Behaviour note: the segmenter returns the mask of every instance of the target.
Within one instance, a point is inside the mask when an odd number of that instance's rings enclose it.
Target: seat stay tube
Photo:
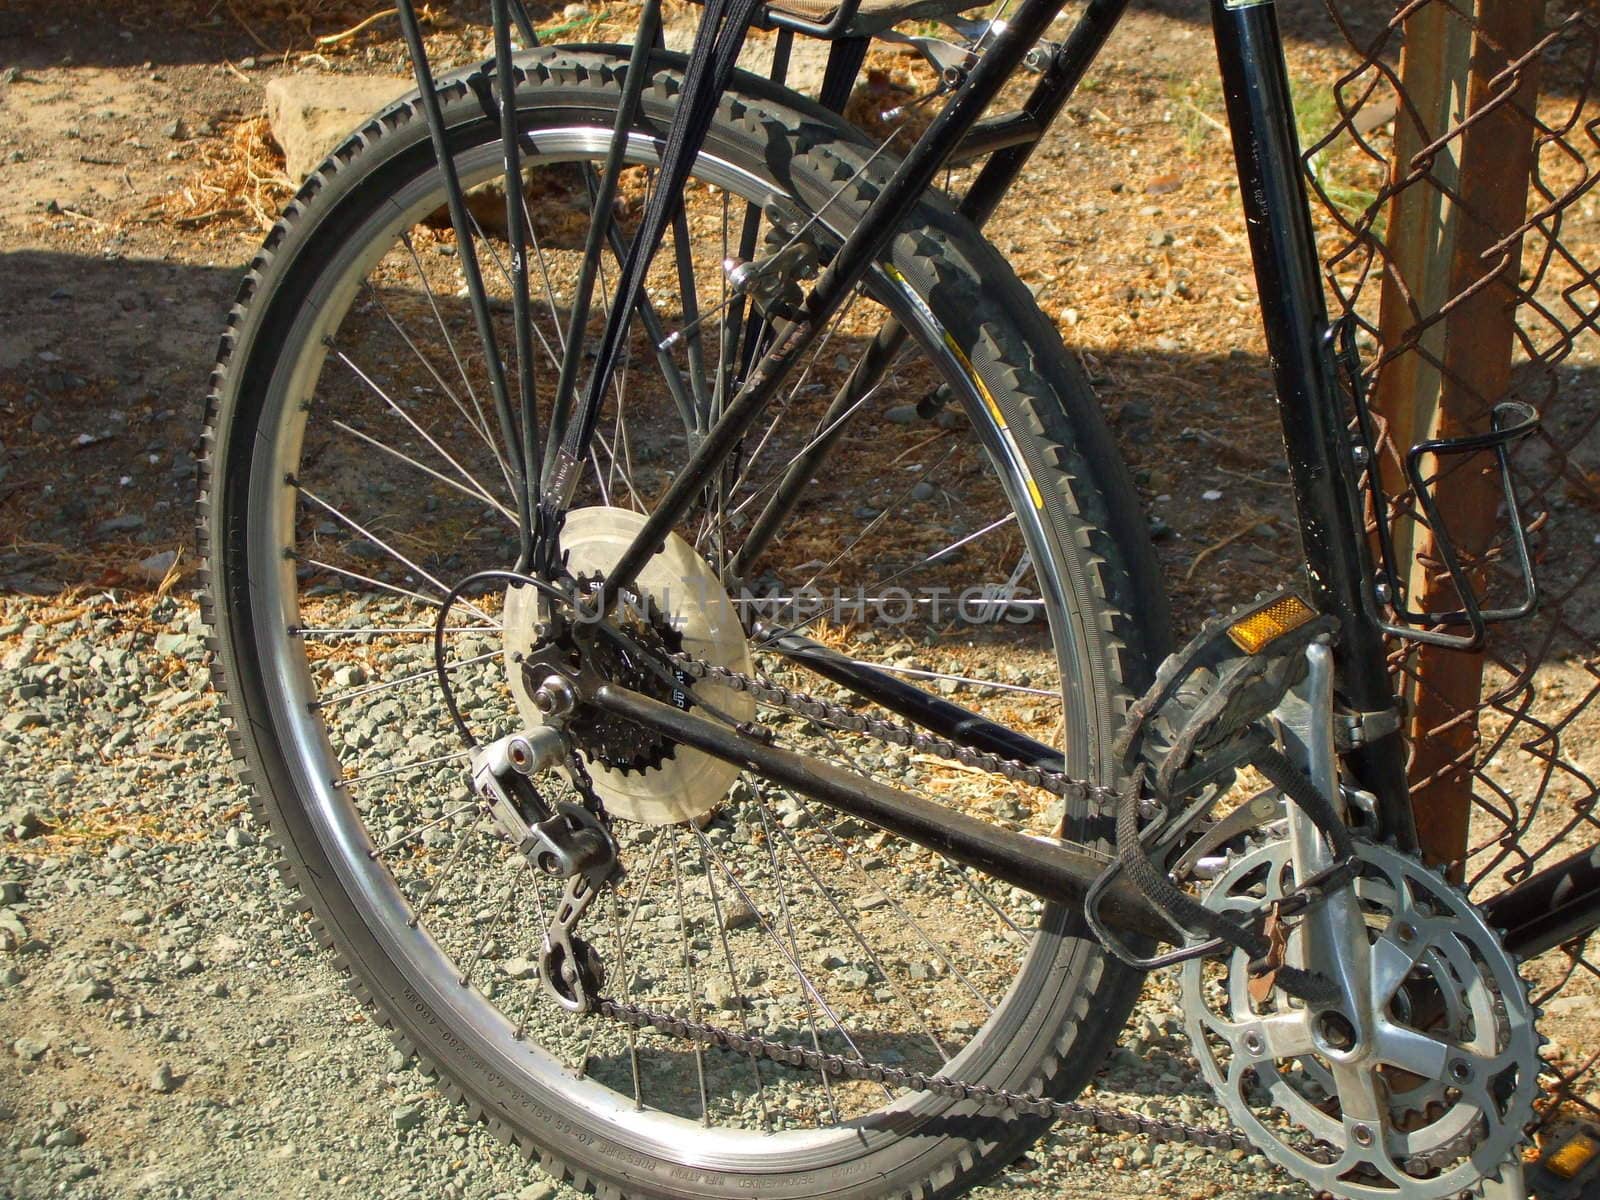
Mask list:
[[[820,337],[827,324],[862,279],[919,200],[1062,7],[1062,0],[1023,0],[973,70],[894,171],[806,298],[796,319],[786,324],[668,489],[606,579],[599,601],[600,612],[609,612],[721,464],[765,408],[796,361]]]
[[[1290,474],[1299,520],[1312,603],[1339,622],[1337,686],[1340,700],[1361,713],[1393,709],[1395,699],[1385,660],[1383,634],[1363,603],[1363,590],[1371,585],[1370,552],[1356,486],[1354,462],[1326,337],[1329,323],[1274,0],[1212,0],[1215,39]],[[1397,732],[1368,741],[1348,759],[1360,785],[1377,797],[1382,833],[1404,849],[1415,849],[1416,835],[1406,784],[1403,743]]]

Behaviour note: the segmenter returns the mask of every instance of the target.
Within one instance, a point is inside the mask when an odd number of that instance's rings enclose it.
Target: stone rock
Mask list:
[[[177,553],[174,549],[155,553],[137,561],[132,568],[133,573],[150,582],[158,583],[162,582],[177,560]]]
[[[20,841],[39,836],[53,823],[47,819],[42,809],[34,805],[28,805],[19,809],[13,810],[8,819],[12,836]]]
[[[830,947],[817,951],[813,956],[818,966],[825,969],[834,970],[840,969],[850,965],[850,952],[846,949]]]
[[[64,990],[67,997],[81,1004],[91,1002],[95,1000],[109,998],[112,994],[112,989],[109,983],[103,980],[93,980],[70,985]]]
[[[27,1061],[36,1061],[44,1056],[49,1048],[49,1042],[39,1038],[25,1036],[14,1040],[12,1048],[16,1056]]]
[[[367,674],[365,668],[359,664],[349,664],[336,669],[333,676],[335,684],[342,688],[359,686],[367,682]]]
[[[128,513],[114,516],[100,522],[94,530],[97,537],[120,533],[136,532],[144,527],[145,519],[142,515],[135,513]]]
[[[8,909],[0,912],[0,930],[9,936],[5,939],[13,949],[17,947],[28,940],[28,932],[22,918],[14,911]]]
[[[863,990],[871,984],[871,975],[866,969],[858,966],[849,966],[837,972],[837,976],[842,986],[856,990]]]
[[[150,1090],[162,1094],[171,1093],[177,1085],[177,1080],[170,1066],[165,1063],[160,1063],[146,1081]]]
[[[347,135],[378,110],[414,87],[408,78],[350,75],[289,75],[270,80],[265,89],[268,120],[273,136],[285,154],[285,171],[296,183],[309,174]]]
[[[722,907],[723,929],[732,930],[753,927],[759,924],[759,916],[753,907],[741,896],[735,896]]]
[[[393,1124],[397,1131],[406,1131],[417,1127],[423,1122],[424,1112],[420,1105],[409,1104],[398,1106],[394,1111],[392,1116]]]
[[[513,980],[525,980],[537,978],[539,969],[537,962],[526,957],[519,957],[508,958],[501,966],[501,972]]]
[[[705,994],[708,1004],[716,1010],[728,1012],[737,1011],[741,1006],[742,1000],[736,988],[726,980],[715,976],[706,983]]]
[[[527,1184],[517,1194],[517,1200],[547,1200],[555,1194],[556,1190],[555,1185],[547,1180]]]
[[[225,836],[225,843],[229,849],[239,850],[251,847],[256,844],[256,840],[252,834],[242,828],[234,827],[228,830]]]

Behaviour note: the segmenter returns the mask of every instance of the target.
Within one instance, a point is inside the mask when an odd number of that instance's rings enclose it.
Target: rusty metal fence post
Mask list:
[[[1494,405],[1514,398],[1540,408],[1545,426],[1510,456],[1542,588],[1541,610],[1525,624],[1493,626],[1483,653],[1468,654],[1396,641],[1390,658],[1408,707],[1412,783],[1425,850],[1480,898],[1600,843],[1600,303],[1600,9],[1592,0],[1402,0],[1378,7],[1358,0],[1323,0],[1344,51],[1332,90],[1338,117],[1306,150],[1335,312],[1354,318],[1382,437],[1378,465],[1411,608],[1435,611],[1460,607],[1453,586],[1437,559],[1438,538],[1405,488],[1400,456],[1417,441],[1486,431]],[[1600,1119],[1600,940],[1581,938],[1523,965],[1535,1001],[1545,1010],[1548,1118],[1577,1107]],[[1463,455],[1432,463],[1431,490],[1477,590],[1504,601],[1517,581],[1504,558],[1509,530],[1488,457]]]
[[[1525,218],[1534,139],[1528,117],[1536,101],[1536,63],[1512,69],[1533,43],[1543,18],[1543,0],[1478,0],[1471,22],[1449,4],[1425,4],[1404,21],[1400,78],[1403,100],[1397,111],[1388,261],[1381,300],[1380,345],[1414,345],[1379,374],[1374,407],[1389,432],[1391,453],[1383,464],[1388,493],[1401,497],[1405,490],[1394,451],[1424,440],[1462,436],[1487,427],[1490,409],[1509,390],[1521,252],[1520,228]],[[1404,693],[1412,754],[1410,770],[1420,843],[1428,859],[1460,876],[1468,853],[1473,761],[1477,753],[1483,655],[1419,645],[1404,668]],[[1450,500],[1450,533],[1467,562],[1480,562],[1495,538],[1498,483],[1491,462],[1478,458],[1443,465],[1436,485]],[[1459,597],[1433,550],[1435,534],[1403,511],[1394,515],[1396,549],[1411,566],[1407,589],[1413,608],[1428,612],[1460,608]],[[1409,179],[1426,177],[1436,186],[1406,186]]]

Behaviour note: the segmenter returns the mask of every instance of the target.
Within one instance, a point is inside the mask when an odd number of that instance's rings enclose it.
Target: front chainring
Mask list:
[[[1532,1118],[1540,1065],[1534,1011],[1514,960],[1474,905],[1435,872],[1388,846],[1357,842],[1360,873],[1353,883],[1370,951],[1357,965],[1355,989],[1372,1032],[1353,1046],[1342,1044],[1325,1015],[1274,989],[1258,1001],[1245,955],[1193,960],[1182,967],[1182,1005],[1188,1033],[1203,1073],[1229,1114],[1267,1157],[1313,1187],[1354,1200],[1434,1200],[1476,1188],[1511,1160]],[[1204,898],[1207,907],[1247,921],[1295,889],[1290,842],[1277,838],[1231,858]],[[1302,922],[1288,932],[1285,962],[1307,966],[1306,924]]]

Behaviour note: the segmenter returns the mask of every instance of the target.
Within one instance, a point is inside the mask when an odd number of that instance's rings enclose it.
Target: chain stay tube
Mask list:
[[[598,708],[666,734],[671,739],[769,778],[832,807],[1041,897],[1080,906],[1090,884],[1105,871],[1107,861],[1069,843],[1017,833],[867,777],[798,754],[612,684],[603,683],[585,698]],[[1109,922],[1129,932],[1170,939],[1172,929],[1131,885],[1120,880],[1108,888],[1101,906]]]
[[[1301,163],[1285,60],[1274,5],[1267,3],[1241,7],[1213,0],[1213,25],[1253,259],[1313,603],[1339,622],[1339,689],[1346,704],[1357,712],[1391,709],[1395,701],[1386,666],[1382,631],[1369,616],[1362,594],[1371,584],[1370,552],[1357,499],[1350,440],[1340,415],[1335,368],[1327,348],[1328,316]],[[1407,790],[1402,740],[1391,733],[1355,749],[1349,762],[1361,786],[1376,795],[1382,834],[1409,852],[1418,844]]]

